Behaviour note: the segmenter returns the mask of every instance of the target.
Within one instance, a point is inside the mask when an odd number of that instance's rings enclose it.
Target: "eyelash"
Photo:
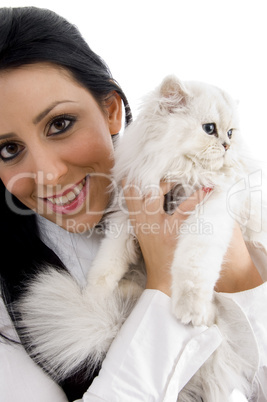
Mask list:
[[[51,118],[50,121],[47,126],[48,126],[47,135],[50,136],[54,136],[65,133],[65,132],[69,130],[77,120],[77,118],[76,117],[72,115],[62,114],[63,115],[58,115]],[[67,121],[69,122],[65,128],[61,130],[60,129],[57,133],[53,133],[49,135],[49,131],[52,127],[57,121]]]
[[[19,151],[13,156],[8,157],[4,157],[2,156],[2,152],[7,146],[14,145],[19,148],[19,147],[23,147],[21,145],[17,144],[18,143],[12,141],[6,140],[0,146],[0,160],[6,163],[12,160],[18,156],[21,151]]]
[[[51,118],[49,123],[47,125],[47,136],[49,137],[56,136],[62,134],[63,134],[69,130],[77,120],[77,118],[76,117],[71,115],[64,114],[62,115],[58,115]],[[9,145],[14,145],[18,147],[22,147],[22,146],[12,141],[7,140],[0,144],[0,160],[1,160],[5,163],[6,163],[14,159],[20,154],[21,150],[17,152],[14,156],[7,157],[3,157],[2,154],[3,149]],[[62,129],[55,133],[49,134],[49,132],[55,123],[60,121],[63,122],[68,122],[65,128]]]

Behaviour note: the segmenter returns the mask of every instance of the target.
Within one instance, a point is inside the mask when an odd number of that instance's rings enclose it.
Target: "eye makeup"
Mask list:
[[[24,148],[24,146],[14,141],[6,139],[1,143],[0,144],[0,160],[2,160],[4,162],[8,162],[12,160],[18,156],[21,153]]]
[[[77,120],[77,117],[73,115],[69,114],[62,114],[52,117],[47,125],[46,130],[46,135],[48,136],[52,136],[62,134],[69,130],[74,124]]]
[[[53,137],[61,135],[59,134],[64,134],[71,129],[77,120],[77,117],[71,114],[67,114],[63,113],[64,114],[59,114],[54,116],[50,118],[45,128],[45,135],[48,137]],[[3,140],[0,139],[0,160],[6,163],[13,160],[20,155],[24,148],[24,146],[17,141],[12,138],[12,134],[7,134],[2,136]]]

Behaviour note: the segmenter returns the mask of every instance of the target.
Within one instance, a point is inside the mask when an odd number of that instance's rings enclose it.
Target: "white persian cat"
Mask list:
[[[142,196],[155,196],[161,181],[171,180],[176,185],[172,192],[170,205],[167,198],[167,209],[171,212],[174,204],[201,187],[213,190],[204,203],[200,204],[187,220],[179,234],[179,239],[171,268],[172,276],[172,305],[174,315],[184,323],[192,322],[193,325],[212,324],[215,318],[213,299],[214,287],[219,277],[224,256],[229,246],[233,232],[234,221],[233,217],[239,220],[245,230],[244,234],[248,240],[257,241],[259,233],[250,230],[261,223],[261,205],[253,205],[253,210],[249,208],[249,185],[240,195],[239,180],[249,179],[249,171],[242,157],[241,140],[239,136],[239,126],[236,103],[223,91],[213,86],[197,82],[181,83],[177,78],[170,76],[146,99],[143,109],[136,120],[126,130],[116,149],[113,176],[116,187],[126,178],[126,184],[134,184]],[[88,276],[88,289],[96,295],[112,292],[128,269],[129,265],[136,262],[136,242],[131,232],[126,207],[118,204],[115,196],[115,204],[110,208],[119,210],[106,220],[108,235],[104,240]],[[109,224],[116,225],[118,231],[108,231]]]
[[[30,291],[20,303],[19,308],[27,335],[30,339],[33,354],[57,378],[68,374],[89,356],[102,360],[120,325],[132,308],[126,308],[124,302],[114,301],[120,288],[122,292],[118,300],[126,296],[129,287],[128,298],[137,299],[143,287],[126,279],[129,268],[135,264],[137,269],[140,252],[136,239],[132,232],[125,204],[118,195],[123,193],[118,189],[123,178],[128,184],[135,184],[143,196],[156,196],[161,181],[172,181],[174,185],[171,193],[166,196],[166,208],[170,214],[180,201],[198,188],[213,189],[188,217],[179,234],[179,238],[171,267],[172,281],[172,306],[174,315],[185,324],[202,325],[220,324],[221,328],[228,324],[220,320],[219,305],[214,298],[214,287],[220,275],[224,256],[230,244],[235,220],[242,226],[245,240],[263,244],[266,237],[266,224],[262,221],[260,200],[250,202],[250,187],[260,174],[243,159],[236,103],[223,91],[213,86],[197,82],[180,82],[176,77],[168,76],[146,99],[138,117],[126,130],[116,147],[114,168],[112,173],[114,195],[110,213],[105,220],[105,236],[93,265],[89,270],[87,286],[82,290],[70,278],[54,270],[47,270],[29,287]],[[248,379],[251,373],[245,359],[238,355],[237,347],[231,346],[231,340],[226,339],[223,343],[186,386],[179,396],[179,401],[194,401],[225,402],[235,386],[246,393],[249,388]],[[42,328],[43,313],[45,316],[46,329]],[[52,313],[51,324],[48,315]],[[101,314],[102,322],[97,317]]]

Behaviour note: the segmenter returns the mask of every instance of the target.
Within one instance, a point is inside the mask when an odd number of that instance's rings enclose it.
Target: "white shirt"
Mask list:
[[[134,309],[114,340],[98,375],[80,402],[160,402],[176,402],[178,393],[220,344],[222,340],[220,329],[215,325],[209,328],[183,325],[174,318],[171,312],[169,297],[159,291],[145,290]],[[11,345],[7,343],[0,343],[0,402],[66,402],[67,399],[62,390],[35,364],[20,345]],[[244,352],[255,368],[255,377],[252,383],[257,395],[252,402],[267,402],[267,308],[267,282],[257,288],[235,294],[218,294],[221,303],[229,304],[235,313],[242,317],[243,325],[248,327],[250,334],[249,346],[244,341]],[[78,280],[84,284],[88,262],[92,261],[97,251],[101,235],[93,231],[89,236],[70,233],[41,218],[42,239],[49,246],[53,245],[55,251]],[[14,338],[16,334],[2,302],[0,306],[0,331]],[[266,281],[267,269],[267,256],[260,250],[254,250],[255,263]],[[235,402],[247,401],[236,389],[229,400]]]

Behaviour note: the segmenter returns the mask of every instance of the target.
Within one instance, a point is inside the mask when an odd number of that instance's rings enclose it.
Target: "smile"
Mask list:
[[[84,179],[70,189],[57,196],[49,197],[43,199],[44,201],[53,212],[61,215],[73,213],[77,213],[83,206],[89,193],[89,185],[90,177],[88,174]]]
[[[66,192],[63,196],[55,197],[49,197],[46,199],[52,203],[52,204],[56,205],[63,206],[67,205],[71,203],[78,197],[82,190],[85,184],[86,180],[85,177],[80,183],[73,188],[67,194]]]

